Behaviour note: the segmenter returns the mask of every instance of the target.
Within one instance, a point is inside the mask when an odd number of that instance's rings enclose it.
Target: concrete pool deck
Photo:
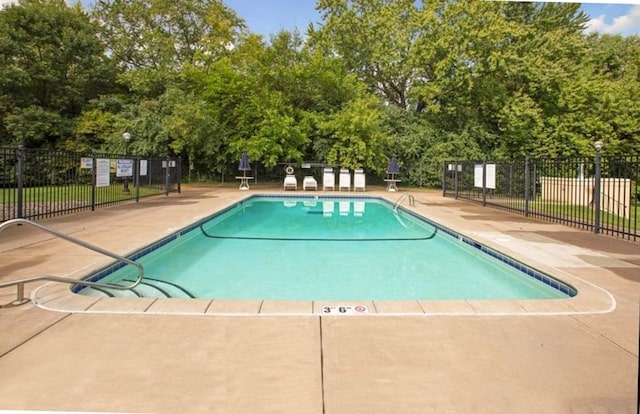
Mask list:
[[[380,188],[364,194],[395,200],[409,191],[415,198],[415,207],[405,207],[575,286],[580,293],[574,298],[550,301],[489,301],[387,302],[365,303],[371,313],[357,316],[320,316],[321,303],[288,302],[128,299],[100,299],[70,295],[65,285],[27,284],[27,294],[35,293],[35,302],[0,310],[0,410],[25,410],[160,413],[631,413],[637,412],[640,245],[441,197],[441,192],[416,190],[387,193]],[[45,225],[119,254],[127,254],[249,195],[282,192],[276,188],[253,186],[248,192],[229,187],[186,187],[182,193],[145,199],[137,203],[39,221]],[[0,282],[46,274],[79,278],[111,260],[27,226],[9,228],[0,233]],[[0,290],[0,304],[10,303],[15,297],[15,288]]]

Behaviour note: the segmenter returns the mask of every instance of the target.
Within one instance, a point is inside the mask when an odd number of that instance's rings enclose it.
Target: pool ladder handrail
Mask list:
[[[26,219],[19,218],[9,220],[0,224],[0,232],[11,225],[15,225],[26,224],[37,228],[55,236],[93,251],[105,255],[136,267],[138,272],[138,278],[130,285],[118,285],[106,283],[100,283],[58,276],[46,275],[0,283],[0,289],[13,286],[17,286],[17,297],[15,301],[11,302],[11,305],[22,305],[30,300],[24,298],[24,285],[28,283],[40,281],[49,281],[107,289],[126,290],[131,290],[140,284],[144,275],[144,270],[141,264],[129,259],[104,249],[93,245],[43,225]]]
[[[415,199],[413,195],[409,193],[405,194],[403,194],[396,202],[394,205],[394,212],[397,212],[398,207],[401,205],[404,200],[409,200],[409,205],[411,206],[415,206]]]

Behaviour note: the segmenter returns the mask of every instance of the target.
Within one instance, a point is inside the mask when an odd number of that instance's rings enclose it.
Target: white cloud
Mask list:
[[[612,22],[607,23],[605,15],[601,15],[590,20],[587,24],[586,30],[588,33],[593,32],[597,32],[611,34],[621,34],[625,35],[632,34],[637,34],[640,27],[640,5],[634,5],[630,9],[628,14],[613,18]]]

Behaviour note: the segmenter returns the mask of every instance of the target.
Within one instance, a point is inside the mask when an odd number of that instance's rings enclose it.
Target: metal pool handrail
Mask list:
[[[411,206],[415,206],[415,199],[413,195],[411,194],[404,194],[398,199],[394,205],[394,211],[397,211],[398,208],[405,199],[409,199],[409,205]]]
[[[99,283],[58,276],[46,275],[23,279],[16,280],[0,284],[0,289],[13,286],[17,287],[17,299],[11,303],[14,305],[19,305],[28,302],[24,297],[24,284],[39,281],[49,281],[87,286],[122,290],[129,290],[134,288],[139,285],[143,278],[144,274],[144,270],[141,264],[109,251],[93,245],[40,224],[26,219],[19,218],[10,220],[0,224],[0,232],[11,225],[16,225],[25,224],[33,226],[53,235],[80,246],[115,259],[122,262],[135,266],[138,271],[138,278],[129,286],[104,283]]]

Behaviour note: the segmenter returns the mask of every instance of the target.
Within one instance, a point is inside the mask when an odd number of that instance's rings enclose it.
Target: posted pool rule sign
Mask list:
[[[322,314],[329,315],[351,315],[364,314],[368,313],[367,307],[362,305],[339,305],[335,306],[323,306],[322,310]]]
[[[132,177],[133,175],[133,160],[129,159],[118,159],[117,161],[116,176],[119,177]]]

